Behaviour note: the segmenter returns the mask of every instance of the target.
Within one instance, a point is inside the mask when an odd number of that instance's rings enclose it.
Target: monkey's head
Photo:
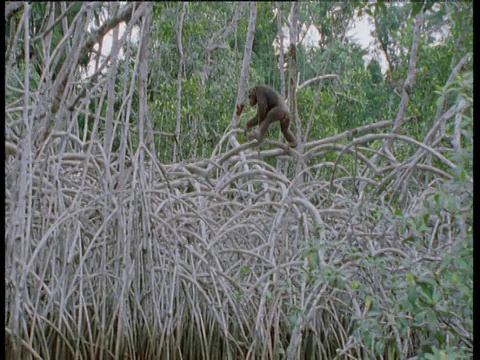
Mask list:
[[[256,91],[257,93],[257,88],[255,87],[250,89],[248,94],[250,106],[255,106],[257,103],[257,96]]]

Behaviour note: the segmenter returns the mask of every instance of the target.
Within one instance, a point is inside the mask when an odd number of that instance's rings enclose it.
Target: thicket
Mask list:
[[[363,359],[469,359],[473,352],[472,123],[472,3],[402,4],[298,3],[298,22],[320,30],[319,46],[309,47],[301,30],[297,53],[298,89],[294,96],[288,93],[288,75],[280,76],[277,26],[289,23],[290,3],[126,3],[8,2],[6,6],[5,167],[5,328],[6,358],[39,359]],[[244,54],[248,49],[248,25],[254,5],[257,11],[247,86],[264,82],[296,98],[301,127],[300,151],[288,149],[277,128],[271,129],[267,140],[260,144],[243,138],[243,131],[232,125]],[[377,48],[385,54],[388,72],[384,76],[379,60],[364,64],[365,51],[345,35],[353,20],[363,13],[371,16]],[[113,48],[105,55],[102,40],[110,31]],[[254,112],[246,108],[241,124]]]

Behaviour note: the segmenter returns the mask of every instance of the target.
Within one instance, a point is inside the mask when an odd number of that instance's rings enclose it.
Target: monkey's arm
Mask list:
[[[266,95],[262,90],[261,88],[257,88],[257,92],[256,96],[257,102],[257,111],[256,118],[257,116],[259,120],[259,123],[263,121],[265,118],[267,114],[268,106],[268,101]]]
[[[267,99],[265,95],[260,88],[257,88],[256,91],[255,98],[256,96],[257,106],[257,114],[252,118],[246,122],[245,131],[244,129],[244,134],[247,135],[247,131],[252,127],[260,124],[265,118],[267,113],[268,103]]]
[[[255,115],[254,117],[247,121],[245,127],[244,132],[245,137],[247,134],[248,129],[259,124],[259,119],[258,115]]]

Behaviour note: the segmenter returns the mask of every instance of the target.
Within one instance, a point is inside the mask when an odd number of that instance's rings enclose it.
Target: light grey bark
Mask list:
[[[423,16],[421,12],[415,17],[414,31],[412,45],[410,52],[409,68],[408,73],[402,88],[401,101],[394,122],[392,133],[394,134],[398,133],[404,121],[404,115],[408,105],[409,99],[409,92],[412,90],[414,83],[416,62],[417,58],[417,54],[420,37],[420,32]],[[395,164],[397,162],[390,150],[391,145],[393,142],[394,138],[386,138],[382,145],[383,152],[390,161]],[[379,152],[376,152],[370,160],[373,165],[376,165],[381,156]],[[363,196],[363,192],[366,185],[365,183],[361,183],[359,187],[359,192],[360,196]]]
[[[297,53],[298,31],[298,4],[294,2],[291,6],[290,15],[290,41],[288,61],[289,61],[289,95],[291,119],[291,125],[295,124],[296,132],[297,146],[295,150],[301,155],[303,152],[302,133],[301,122],[298,114],[296,97],[297,83],[296,79],[297,73]],[[296,174],[300,174],[302,170],[302,160],[295,163]],[[297,181],[301,182],[301,177]]]
[[[285,84],[285,76],[284,67],[285,63],[284,48],[285,37],[284,35],[282,21],[282,11],[279,2],[275,2],[275,6],[277,10],[277,27],[279,43],[279,61],[278,65],[280,76],[280,91],[283,98],[285,98],[286,93]],[[277,163],[277,170],[281,170],[283,161],[279,160]],[[280,131],[278,139],[280,142],[283,136]]]
[[[237,94],[236,105],[240,105],[249,106],[245,102],[246,85],[249,71],[249,68],[252,51],[254,37],[256,21],[257,10],[257,6],[256,2],[251,2],[248,26],[243,60],[241,72],[239,82]],[[232,120],[231,131],[235,130],[237,128],[240,117],[236,113],[236,108],[234,108]],[[240,145],[237,140],[234,133],[229,136],[229,145],[235,147]],[[238,10],[239,14],[243,7]]]
[[[14,199],[17,208],[11,212],[10,217],[6,217],[6,222],[10,222],[13,226],[6,226],[5,236],[6,248],[6,255],[5,260],[7,293],[6,291],[7,313],[11,313],[11,318],[7,320],[6,325],[16,334],[20,334],[22,330],[22,323],[20,315],[23,311],[22,307],[27,291],[26,286],[25,263],[27,257],[28,243],[31,228],[29,222],[31,215],[27,210],[31,208],[31,177],[27,174],[31,172],[32,126],[32,119],[29,114],[30,94],[30,73],[31,69],[29,56],[25,56],[24,99],[24,108],[22,116],[24,131],[24,136],[20,143],[21,152],[19,162],[16,167],[18,174],[15,183],[16,191]],[[24,30],[24,54],[30,54],[30,48],[29,26],[31,4],[24,2],[24,15],[22,19]],[[10,338],[10,345],[14,351],[19,351],[21,344],[19,340]]]
[[[7,4],[5,4],[5,21],[8,21],[10,18],[12,16],[21,9],[23,5],[22,2],[21,2],[13,1],[15,2],[10,2]]]
[[[143,14],[143,19],[142,23],[139,53],[139,74],[138,83],[139,105],[139,145],[145,145],[145,148],[140,151],[140,175],[143,182],[145,179],[144,156],[148,148],[148,155],[150,159],[149,164],[149,173],[153,170],[157,159],[153,133],[153,127],[148,108],[147,83],[148,71],[148,64],[150,35],[152,19],[152,3],[146,3],[147,5]],[[152,184],[154,180],[151,176],[148,183]],[[146,186],[145,181],[142,186]],[[145,224],[145,229],[148,227]]]
[[[142,118],[147,140],[151,126],[146,105],[145,71],[137,78],[140,63],[145,66],[148,54],[140,48],[134,60],[117,64],[119,53],[122,48],[129,60],[132,43],[136,49],[138,43],[126,41],[142,16],[151,13],[149,4],[120,4],[118,11],[106,12],[104,22],[98,29],[91,30],[93,11],[97,4],[84,3],[76,17],[67,17],[70,5],[63,3],[47,3],[47,12],[35,38],[31,37],[31,3],[23,2],[21,6],[19,20],[10,19],[11,39],[9,50],[19,45],[24,54],[33,54],[34,58],[23,56],[5,66],[8,77],[6,88],[10,95],[5,108],[6,132],[6,175],[5,253],[6,311],[9,315],[5,325],[8,353],[17,355],[9,358],[39,358],[35,342],[25,331],[31,324],[32,316],[44,316],[43,311],[57,307],[59,312],[67,314],[66,302],[54,300],[62,283],[69,275],[76,279],[84,279],[84,254],[87,259],[92,246],[96,248],[96,271],[105,274],[114,267],[121,268],[122,281],[112,285],[105,276],[96,282],[98,294],[105,294],[94,304],[99,326],[106,328],[109,306],[106,298],[113,288],[118,297],[119,314],[117,343],[121,344],[124,299],[128,298],[131,267],[129,245],[133,236],[131,228],[138,213],[135,194],[126,199],[125,193],[138,184],[130,179],[132,162],[137,171],[142,163],[133,156],[132,138],[136,147],[140,143],[130,128],[130,123],[137,127],[137,114]],[[112,29],[114,34],[113,46],[109,54],[96,58],[98,72],[89,77],[78,62],[92,34],[102,42],[103,36]],[[119,83],[117,71],[121,65],[124,70],[122,77],[123,85],[116,95],[114,85]],[[117,36],[118,19],[129,19],[121,37]],[[120,150],[111,154],[112,141],[119,132]],[[140,108],[132,110],[133,94],[138,88]],[[122,358],[121,346],[116,347],[115,358]],[[146,172],[136,171],[145,185]],[[148,37],[140,39],[141,45],[148,48]],[[42,124],[47,118],[52,128],[44,129]],[[149,25],[145,22],[142,31],[149,35]],[[116,244],[115,250],[108,244],[113,238]],[[102,3],[102,9],[109,9],[112,4]],[[98,134],[104,126],[105,131],[103,140]],[[139,153],[147,150],[142,140]],[[72,331],[81,331],[80,325],[71,327]],[[82,284],[82,280],[76,293],[83,293]],[[56,34],[63,33],[60,39],[54,37],[53,26]],[[108,266],[106,258],[115,252]],[[104,223],[97,222],[98,216],[103,217]],[[58,331],[64,330],[61,319]],[[41,137],[47,129],[48,135],[45,139]],[[62,294],[71,291],[64,287]],[[143,227],[146,218],[140,218]],[[107,226],[112,226],[112,230],[105,231]],[[120,208],[125,200],[129,204]]]
[[[104,136],[103,142],[104,150],[106,155],[107,161],[109,161],[111,152],[112,141],[113,137],[113,118],[114,114],[115,94],[115,77],[117,70],[117,61],[114,61],[108,74],[108,88],[107,103],[106,118]],[[112,36],[112,52],[115,53],[118,51],[118,43],[119,31],[118,26],[113,29]],[[112,3],[112,9],[114,12],[117,10],[118,4],[116,3]]]
[[[175,139],[173,157],[173,163],[177,162],[178,153],[181,147],[181,137],[180,139],[181,131],[181,102],[182,98],[181,96],[182,86],[181,82],[182,78],[182,74],[185,62],[185,58],[183,50],[182,38],[183,24],[186,8],[187,3],[185,1],[182,5],[182,9],[180,13],[176,34],[177,40],[177,45],[180,57],[177,78],[177,115],[176,120]],[[180,7],[180,3],[178,6]]]
[[[283,32],[282,17],[282,13],[279,1],[274,3],[277,9],[277,24],[279,43],[279,67],[281,87],[280,86],[281,94],[285,98],[286,91],[285,88],[285,79],[284,66],[285,62],[284,53],[284,42],[285,37]]]
[[[415,19],[414,31],[409,63],[408,73],[402,88],[402,94],[401,101],[394,123],[392,130],[392,133],[398,133],[403,123],[404,115],[409,102],[409,94],[412,90],[414,85],[417,56],[419,42],[423,17],[423,13],[420,12]],[[392,139],[387,139],[383,145],[384,151],[388,154],[391,159],[393,157],[390,152],[390,148],[392,143]],[[373,164],[377,161],[378,157],[377,153],[372,160]]]
[[[290,13],[290,40],[288,60],[289,64],[289,101],[290,111],[292,116],[292,120],[296,123],[296,65],[297,42],[298,34],[297,30],[298,12],[298,7],[296,3],[292,3]],[[298,128],[297,130],[297,136],[298,134]]]

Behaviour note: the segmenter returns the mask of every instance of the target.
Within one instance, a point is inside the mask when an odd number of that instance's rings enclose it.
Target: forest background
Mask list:
[[[473,133],[473,2],[297,2],[155,2],[7,2],[5,6],[5,326],[6,358],[31,359],[360,359],[470,359],[473,351],[472,161]],[[285,96],[292,115],[291,127],[300,145],[290,150],[275,125],[261,144],[244,137],[242,126],[256,111],[247,105],[239,115],[235,106],[244,103],[247,89],[263,82]],[[346,35],[362,15],[371,23],[373,42],[369,54]],[[110,51],[102,51],[107,34],[111,39]],[[313,30],[318,36],[313,44],[307,33]]]

